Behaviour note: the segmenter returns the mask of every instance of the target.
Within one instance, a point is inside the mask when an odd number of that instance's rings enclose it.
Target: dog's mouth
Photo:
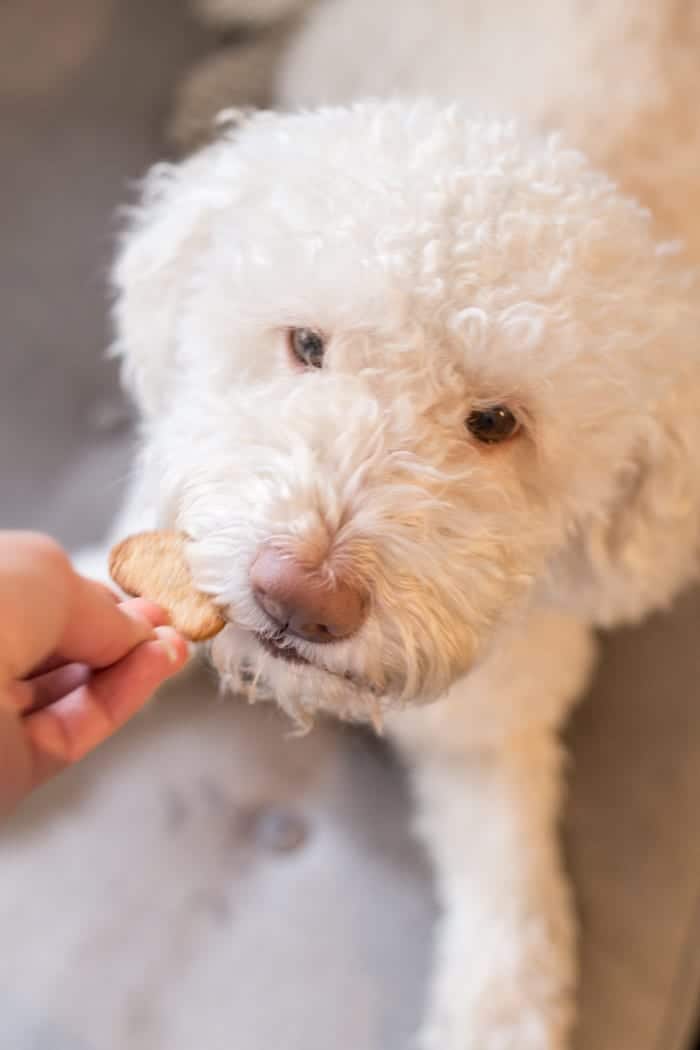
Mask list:
[[[289,664],[301,667],[305,666],[333,677],[343,679],[347,684],[376,694],[380,692],[379,688],[367,680],[349,671],[335,671],[322,667],[303,656],[285,634],[272,635],[255,632],[255,639],[268,654]]]
[[[271,636],[260,633],[256,633],[256,639],[265,651],[274,657],[281,659],[289,663],[299,665],[310,665],[310,661],[303,657],[284,635]]]

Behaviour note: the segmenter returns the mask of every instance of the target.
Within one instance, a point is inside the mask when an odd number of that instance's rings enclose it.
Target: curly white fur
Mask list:
[[[553,1050],[566,1045],[572,1015],[573,923],[553,836],[561,798],[557,728],[586,681],[592,661],[591,627],[633,620],[668,601],[697,573],[700,536],[700,377],[698,280],[666,214],[650,213],[555,135],[537,136],[525,122],[474,117],[469,107],[426,100],[367,102],[287,115],[259,114],[180,166],[160,166],[149,178],[116,267],[118,348],[144,415],[144,451],[136,505],[191,535],[191,562],[199,583],[228,611],[232,623],[212,647],[215,664],[236,687],[264,688],[304,724],[321,708],[344,718],[378,720],[382,715],[416,765],[421,830],[435,857],[446,913],[424,1046],[442,1050]],[[398,5],[338,0],[323,6],[291,48],[281,80],[287,101],[362,92],[368,86],[409,88],[462,99],[484,73],[484,54],[474,68],[465,59],[467,23],[481,26],[486,47],[514,48],[527,26],[517,18],[510,33],[475,5],[442,0],[424,27],[437,49],[410,73],[403,59],[430,5],[418,3],[378,65],[340,54],[338,24],[359,32],[391,27]],[[292,665],[268,654],[255,637],[269,627],[251,592],[247,571],[260,544],[271,541],[353,578],[372,596],[370,614],[357,636],[331,646],[298,645],[309,665]],[[472,409],[505,402],[522,423],[519,435],[501,447],[479,446],[463,425]],[[330,340],[322,371],[301,372],[290,359],[285,334],[293,326],[321,329]],[[571,35],[559,12],[550,41],[534,37],[544,68],[563,71]],[[585,103],[571,104],[568,77],[561,71],[558,101],[580,129]],[[537,125],[538,80],[511,107]],[[500,93],[505,104],[518,77],[509,71]]]

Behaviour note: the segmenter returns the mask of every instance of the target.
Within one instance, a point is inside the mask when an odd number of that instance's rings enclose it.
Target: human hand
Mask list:
[[[79,576],[60,547],[46,536],[25,532],[0,532],[0,813],[7,811],[32,789],[103,742],[142,707],[157,687],[186,664],[188,645],[167,623],[167,614],[157,606],[140,599],[120,603],[107,587]]]

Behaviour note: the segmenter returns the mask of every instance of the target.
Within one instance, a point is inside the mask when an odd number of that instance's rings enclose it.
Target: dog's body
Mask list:
[[[414,768],[420,830],[434,858],[444,910],[432,999],[421,1045],[432,1050],[561,1050],[568,1045],[575,995],[574,922],[555,837],[562,790],[558,728],[586,684],[593,660],[592,629],[640,617],[667,602],[697,573],[700,534],[699,299],[691,263],[700,257],[700,131],[694,125],[700,19],[689,4],[613,4],[541,3],[536,14],[517,3],[327,0],[274,44],[279,60],[275,101],[286,108],[378,95],[433,96],[439,101],[374,103],[295,116],[259,115],[176,168],[156,170],[116,268],[118,347],[145,420],[142,468],[119,532],[157,523],[183,528],[192,538],[191,561],[198,580],[233,620],[213,646],[214,662],[235,687],[270,691],[295,718],[308,723],[317,709],[352,719],[384,719]],[[251,577],[262,552],[333,593],[344,587],[362,602],[362,615],[329,645],[282,622]],[[651,217],[560,141],[535,136],[554,127],[653,210]],[[251,14],[251,2],[215,0],[203,5],[222,22]],[[272,20],[304,5],[273,0],[256,8]],[[509,433],[483,439],[497,416]],[[257,100],[240,95],[219,100],[234,106]],[[494,114],[514,114],[526,123],[510,124]],[[236,81],[236,54],[223,84]],[[297,348],[314,347],[302,368]]]

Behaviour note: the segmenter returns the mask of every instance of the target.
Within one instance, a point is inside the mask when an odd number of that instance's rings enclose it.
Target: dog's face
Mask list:
[[[177,169],[155,173],[117,269],[119,335],[131,377],[146,414],[147,455],[163,522],[192,536],[191,559],[198,582],[227,609],[231,622],[214,644],[214,661],[234,682],[263,680],[282,704],[298,716],[323,706],[344,717],[370,718],[382,704],[435,698],[482,657],[502,624],[520,615],[533,595],[557,602],[574,587],[584,616],[635,615],[656,599],[645,585],[632,595],[626,558],[646,558],[648,508],[629,510],[649,498],[649,478],[676,486],[663,513],[681,518],[691,499],[680,458],[666,459],[667,422],[681,411],[672,377],[698,382],[689,342],[688,280],[654,244],[643,212],[557,142],[532,142],[510,126],[476,124],[430,106],[368,106],[297,117],[263,116]],[[690,555],[663,566],[666,593],[687,575]]]

